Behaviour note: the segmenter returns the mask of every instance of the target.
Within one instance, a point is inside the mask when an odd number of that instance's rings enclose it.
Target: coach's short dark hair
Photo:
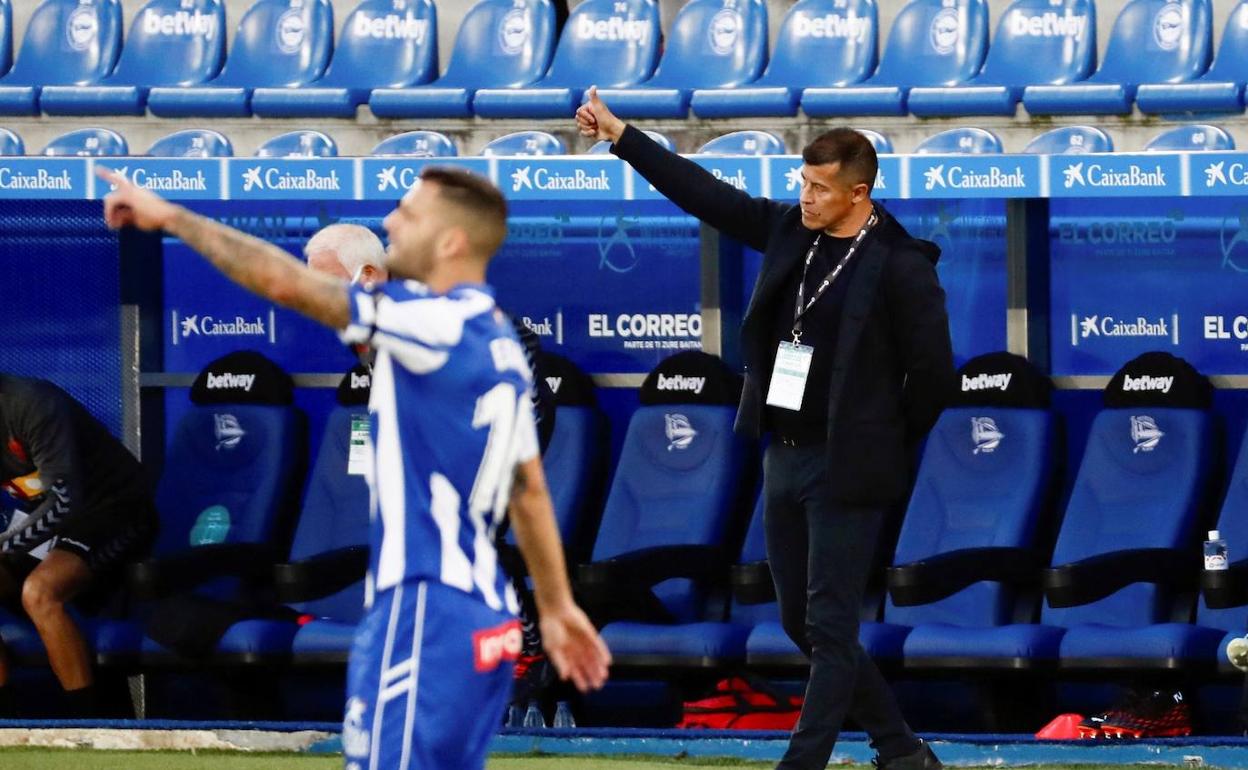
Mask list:
[[[487,252],[484,256],[489,257],[500,246],[506,235],[508,208],[504,195],[489,179],[464,169],[442,166],[433,166],[422,169],[420,176],[422,181],[435,183],[442,198],[464,210],[478,226],[469,234],[478,240],[478,246]]]
[[[839,176],[850,185],[865,184],[871,191],[878,172],[878,159],[875,149],[869,140],[854,129],[843,127],[832,129],[820,135],[806,145],[802,153],[803,161],[808,165],[814,166],[840,163]]]

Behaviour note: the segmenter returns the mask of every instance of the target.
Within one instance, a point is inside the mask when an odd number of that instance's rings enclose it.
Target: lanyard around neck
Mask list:
[[[844,255],[827,275],[808,301],[804,300],[806,278],[823,233],[816,236],[805,257],[802,275],[798,285],[792,332],[794,345],[799,343],[802,332],[801,324],[802,318],[823,295],[840,274],[869,232],[878,223],[878,218],[874,206],[867,221],[855,237]]]

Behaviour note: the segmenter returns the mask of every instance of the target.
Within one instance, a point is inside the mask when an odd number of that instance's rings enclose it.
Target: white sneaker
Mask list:
[[[1231,640],[1228,644],[1226,652],[1228,661],[1238,669],[1242,671],[1248,672],[1248,637],[1242,637]]]

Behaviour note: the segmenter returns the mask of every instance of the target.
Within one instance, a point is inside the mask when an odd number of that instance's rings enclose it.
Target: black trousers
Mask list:
[[[848,506],[834,501],[827,479],[825,446],[789,447],[774,441],[764,454],[765,543],[786,633],[812,661],[802,714],[778,770],[825,768],[847,715],[867,732],[874,748],[884,760],[914,752],[920,744],[904,720],[891,689],[858,641],[859,619],[866,585],[884,516],[881,509]]]

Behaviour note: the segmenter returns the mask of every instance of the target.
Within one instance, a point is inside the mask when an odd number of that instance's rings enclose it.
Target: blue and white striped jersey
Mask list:
[[[439,296],[417,281],[392,281],[372,289],[350,288],[351,323],[340,335],[345,343],[369,343],[377,352],[373,370],[370,404],[373,461],[369,476],[371,503],[369,605],[374,592],[387,590],[406,580],[435,580],[478,597],[493,609],[517,612],[516,596],[498,565],[494,543],[495,531],[504,518],[516,465],[539,455],[529,392],[532,376],[509,320],[497,309],[489,286],[463,284]]]

